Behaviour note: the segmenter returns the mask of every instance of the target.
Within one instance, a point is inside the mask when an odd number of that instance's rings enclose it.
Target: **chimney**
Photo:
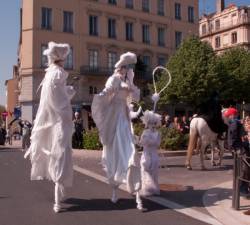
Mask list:
[[[218,13],[222,12],[225,8],[225,0],[217,0],[216,3],[216,12]]]

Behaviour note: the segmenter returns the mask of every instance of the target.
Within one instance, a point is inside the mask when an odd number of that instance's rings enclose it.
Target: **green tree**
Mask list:
[[[242,103],[242,101],[250,102],[250,94],[249,90],[250,78],[250,51],[243,48],[233,48],[221,54],[218,58],[220,69],[220,85],[219,89],[222,98],[226,101],[230,101],[238,103]]]
[[[193,36],[185,40],[181,45],[175,54],[170,59],[167,67],[171,73],[172,77],[172,81],[170,85],[164,93],[161,99],[160,104],[164,104],[168,102],[175,103],[180,102],[184,102],[195,106],[199,104],[207,98],[212,92],[218,88],[217,86],[219,81],[218,76],[218,66],[216,60],[216,56],[212,48],[209,44],[205,42],[201,42],[198,37]],[[161,75],[159,79],[156,86],[163,87],[166,82],[167,76]]]

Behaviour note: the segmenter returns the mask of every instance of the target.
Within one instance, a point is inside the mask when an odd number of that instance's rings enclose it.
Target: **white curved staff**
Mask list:
[[[168,87],[172,80],[171,74],[168,69],[162,66],[158,66],[153,70],[152,74],[153,78],[154,91],[156,92],[152,95],[152,99],[154,102],[154,113],[156,109],[156,105],[159,99],[161,93]],[[169,79],[166,85],[158,92],[157,93],[157,89],[155,79],[155,74],[157,70],[158,70],[161,69],[163,70],[168,74],[169,78]]]

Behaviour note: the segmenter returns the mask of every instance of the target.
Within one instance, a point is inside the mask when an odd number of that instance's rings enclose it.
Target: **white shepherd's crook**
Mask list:
[[[162,66],[157,66],[153,71],[152,75],[153,77],[154,93],[152,96],[152,99],[154,103],[154,113],[156,109],[156,105],[159,100],[160,96],[161,93],[168,87],[172,80],[171,74],[170,73],[168,69]],[[158,92],[157,89],[155,79],[155,74],[157,70],[163,70],[168,74],[169,78],[169,79],[166,85]]]

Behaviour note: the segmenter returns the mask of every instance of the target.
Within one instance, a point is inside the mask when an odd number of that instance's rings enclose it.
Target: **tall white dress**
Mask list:
[[[131,99],[138,100],[139,96],[139,89],[134,86],[133,87],[129,84],[124,82],[120,79],[119,74],[113,74],[107,81],[104,90],[99,94],[94,96],[92,107],[92,115],[99,131],[100,139],[103,145],[102,161],[109,183],[113,186],[118,186],[122,183],[127,183],[128,191],[134,192],[140,189],[140,170],[138,173],[138,162],[136,160],[137,155],[134,144],[134,138],[132,134],[130,112],[128,105]]]
[[[161,139],[160,133],[158,131],[154,131],[154,132],[149,129],[145,129],[147,130],[144,130],[141,136],[140,143],[143,147],[143,152],[141,158],[142,181],[142,185],[141,194],[144,196],[156,195],[160,194],[160,191],[158,181],[158,176],[159,158],[158,153],[157,151],[160,145]]]
[[[56,183],[59,183],[67,187],[72,185],[73,177],[72,151],[71,142],[73,128],[72,115],[72,108],[70,102],[75,92],[72,86],[66,86],[66,81],[68,74],[64,69],[52,63],[46,71],[45,77],[42,83],[40,102],[33,128],[31,136],[31,145],[27,154],[30,154],[31,164],[32,162],[31,176],[31,180],[40,180],[46,178]]]

